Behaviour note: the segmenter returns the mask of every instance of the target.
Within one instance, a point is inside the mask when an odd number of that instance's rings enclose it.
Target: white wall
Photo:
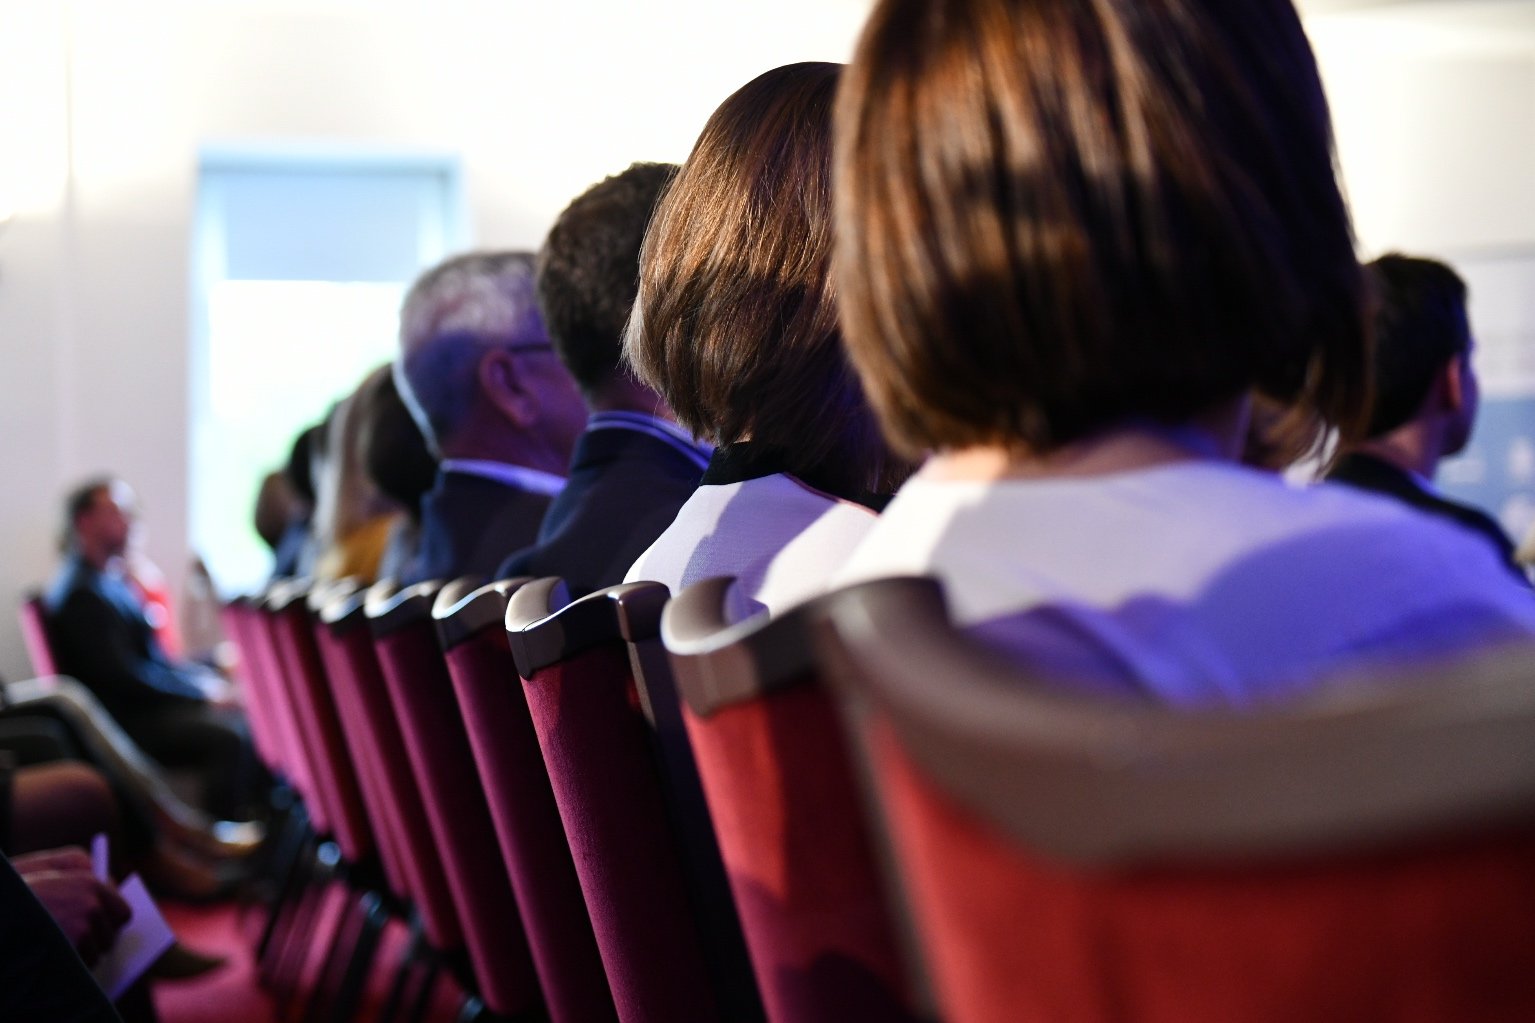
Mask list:
[[[846,60],[868,0],[565,0],[435,0],[371,0],[140,2],[0,0],[0,204],[16,208],[0,240],[0,676],[27,673],[8,600],[48,575],[60,493],[80,477],[109,467],[137,485],[152,524],[151,556],[177,578],[186,559],[189,251],[197,159],[200,146],[303,143],[462,154],[473,235],[479,244],[534,246],[554,214],[582,187],[636,159],[681,159],[709,111],[733,89],[761,70],[795,59]],[[1535,243],[1535,119],[1535,22],[1529,2],[1455,0],[1314,16],[1308,24],[1325,67],[1362,248],[1433,251]]]
[[[198,151],[203,145],[300,144],[461,154],[472,235],[478,245],[536,246],[551,219],[578,190],[637,159],[683,159],[706,116],[728,93],[763,70],[794,60],[845,60],[867,9],[866,0],[776,0],[772,3],[496,0],[444,2],[136,2],[0,0],[0,205],[16,209],[0,240],[0,677],[28,674],[11,608],[13,596],[48,577],[61,493],[74,481],[104,468],[120,473],[138,488],[150,523],[150,555],[177,580],[187,559],[188,264]]]

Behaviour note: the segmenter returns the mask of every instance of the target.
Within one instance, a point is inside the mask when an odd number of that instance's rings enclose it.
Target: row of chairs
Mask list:
[[[1077,695],[1028,674],[954,630],[932,580],[886,580],[830,594],[770,621],[728,622],[726,580],[702,582],[672,599],[659,584],[624,584],[569,603],[559,580],[514,579],[490,586],[310,587],[292,582],[227,607],[227,627],[243,651],[253,728],[262,757],[301,793],[315,830],[339,847],[338,875],[356,894],[307,1017],[345,1019],[353,1009],[384,917],[412,918],[417,936],[385,1015],[415,1015],[444,966],[471,992],[464,1014],[566,1021],[1096,1020],[1269,1019],[1493,1020],[1535,1018],[1535,856],[1529,824],[1535,802],[1535,695],[1527,646],[1448,665],[1338,681],[1313,700],[1260,712],[1191,714]],[[290,899],[285,928],[302,942],[314,910]]]

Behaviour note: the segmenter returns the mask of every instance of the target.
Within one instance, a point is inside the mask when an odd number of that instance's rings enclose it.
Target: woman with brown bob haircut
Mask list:
[[[1183,704],[1244,701],[1301,688],[1338,663],[1362,656],[1406,657],[1535,630],[1535,607],[1472,537],[1330,486],[1305,490],[1237,463],[1253,390],[1289,405],[1299,425],[1319,420],[1354,438],[1367,402],[1366,294],[1334,168],[1330,118],[1312,53],[1291,0],[883,0],[870,17],[837,108],[837,283],[850,353],[890,439],[906,452],[935,454],[900,492],[837,582],[917,572],[943,579],[955,617],[1004,645],[1098,683]]]
[[[757,608],[786,606],[820,592],[829,573],[876,519],[864,495],[878,486],[885,464],[883,441],[843,350],[829,275],[832,243],[831,116],[841,65],[803,62],[769,71],[740,88],[715,111],[655,213],[642,249],[639,289],[625,341],[626,356],[638,376],[662,395],[681,425],[718,447],[700,485],[671,526],[631,568],[628,580],[662,580],[676,590],[698,579],[732,574]]]

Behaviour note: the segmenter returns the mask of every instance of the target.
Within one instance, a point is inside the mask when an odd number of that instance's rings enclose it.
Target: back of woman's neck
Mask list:
[[[1122,424],[1042,454],[996,446],[981,446],[935,454],[924,469],[925,478],[943,480],[986,480],[1041,478],[1078,478],[1107,475],[1185,462],[1202,461],[1237,461],[1248,415],[1246,401],[1177,426],[1165,426],[1144,422]]]

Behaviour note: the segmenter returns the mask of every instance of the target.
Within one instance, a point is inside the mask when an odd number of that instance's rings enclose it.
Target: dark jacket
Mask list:
[[[61,673],[74,676],[91,689],[114,717],[120,721],[168,706],[205,703],[206,696],[195,680],[203,669],[173,659],[162,649],[145,615],[143,603],[120,575],[96,570],[77,557],[68,558],[44,597],[49,638]]]
[[[1423,488],[1409,473],[1386,461],[1367,454],[1355,452],[1344,456],[1326,477],[1328,481],[1340,483],[1393,498],[1420,510],[1453,522],[1483,537],[1497,549],[1501,558],[1521,580],[1527,580],[1524,571],[1514,560],[1514,546],[1497,521],[1479,509],[1453,501]]]
[[[620,582],[637,559],[672,522],[699,482],[703,467],[677,447],[647,434],[627,429],[604,429],[585,432],[577,443],[567,485],[551,505],[538,533],[537,543],[506,560],[496,571],[496,578],[558,576],[565,580],[572,599]]]
[[[552,497],[523,490],[500,481],[463,472],[439,470],[435,485],[423,501],[419,549],[400,573],[399,581],[402,586],[430,580],[449,580],[465,575],[488,581],[506,556],[533,543]]]

